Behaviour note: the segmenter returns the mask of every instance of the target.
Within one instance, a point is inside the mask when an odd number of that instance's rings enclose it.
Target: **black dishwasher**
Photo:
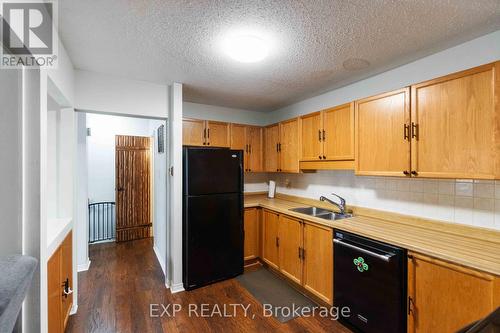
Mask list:
[[[393,332],[401,333],[407,331],[406,325],[407,321],[406,309],[407,291],[407,269],[406,250],[397,247],[342,231],[335,231],[334,242],[334,293],[335,307],[350,307],[350,317],[341,317],[341,322],[361,332],[372,333],[382,332],[387,333]]]

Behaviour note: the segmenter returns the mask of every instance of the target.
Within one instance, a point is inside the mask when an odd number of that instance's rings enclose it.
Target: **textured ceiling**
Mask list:
[[[183,0],[170,1],[152,0],[59,0],[60,35],[76,68],[158,83],[182,82],[185,86],[184,95],[186,101],[263,111],[272,110],[408,62],[500,28],[500,0],[336,0],[324,1],[302,0],[263,1],[253,0]],[[220,36],[238,29],[254,29],[272,41],[273,48],[269,57],[260,63],[244,64],[231,60],[219,50]],[[367,59],[371,66],[357,71],[347,71],[342,64],[349,58]]]

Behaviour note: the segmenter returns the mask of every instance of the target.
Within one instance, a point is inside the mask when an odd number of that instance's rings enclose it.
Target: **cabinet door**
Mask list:
[[[246,130],[247,126],[238,124],[231,124],[230,127],[231,129],[230,134],[231,132],[230,141],[230,149],[246,150],[247,139],[246,138]]]
[[[322,160],[323,151],[322,124],[322,119],[321,112],[317,112],[300,117],[301,125],[301,134],[302,140],[301,149],[301,155],[300,160],[307,161]]]
[[[355,133],[356,137],[356,174],[363,175],[404,176],[410,171],[410,146],[407,129],[409,125],[409,89],[405,88],[388,93],[360,100],[355,102],[356,123]]]
[[[500,115],[495,112],[495,89],[493,83],[500,70],[500,63],[483,66],[412,86],[412,171],[416,171],[418,176],[442,178],[486,178],[492,179],[500,175],[500,164],[496,164],[495,158],[498,158],[500,135],[497,131],[500,127]]]
[[[305,223],[304,226],[304,288],[329,304],[333,304],[333,232],[331,228],[327,228],[311,224]]]
[[[230,130],[229,123],[209,121],[207,121],[207,145],[218,147],[230,147]]]
[[[231,149],[236,149],[244,151],[244,172],[248,171],[248,157],[247,153],[248,149],[247,140],[247,126],[238,124],[230,124],[230,145]]]
[[[278,146],[280,137],[279,134],[279,124],[275,124],[264,129],[264,144],[265,148],[264,159],[264,171],[269,172],[275,172],[279,171],[279,157]]]
[[[299,124],[298,119],[292,119],[287,121],[280,123],[280,146],[280,171],[287,172],[299,172]]]
[[[206,135],[205,130],[205,121],[201,120],[189,119],[183,119],[183,145],[198,146],[203,146],[205,142],[205,139],[204,135]]]
[[[283,215],[279,215],[279,263],[280,271],[291,280],[299,284],[302,284],[302,263],[301,259],[302,237],[302,223],[300,220]]]
[[[323,111],[323,125],[324,133],[323,154],[326,160],[354,160],[354,103],[349,103],[330,109]]]
[[[454,332],[472,322],[483,318],[500,305],[498,296],[499,290],[498,278],[491,275],[417,254],[411,254],[408,263],[408,292],[410,299],[410,314],[408,318],[408,332]]]
[[[248,160],[248,167],[249,171],[254,172],[260,172],[264,170],[262,165],[263,161],[262,154],[263,156],[262,141],[262,128],[258,127],[248,127],[247,130],[248,135],[247,138],[249,147]]]
[[[50,258],[47,263],[47,286],[48,298],[47,302],[48,308],[48,331],[52,333],[59,333],[63,331],[62,301],[61,303],[62,291],[61,282],[60,278],[61,274],[61,251],[59,247]]]
[[[63,285],[67,278],[68,279],[69,287],[72,291],[73,287],[73,264],[72,255],[72,231],[66,237],[60,247],[61,251],[61,272],[60,285]],[[73,302],[73,294],[71,294],[66,297],[62,296],[62,312],[64,327],[66,327],[69,316]]]
[[[248,260],[256,258],[259,256],[259,229],[258,208],[246,208],[244,211],[244,233],[245,237],[244,242],[244,259]]]
[[[262,252],[263,254],[262,259],[270,266],[278,270],[279,264],[278,246],[279,242],[278,236],[279,224],[279,215],[276,213],[267,210],[263,210],[263,224],[262,222],[263,229],[263,241]]]

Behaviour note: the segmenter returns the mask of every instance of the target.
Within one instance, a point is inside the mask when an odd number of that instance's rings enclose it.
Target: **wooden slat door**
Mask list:
[[[327,160],[354,160],[354,103],[349,103],[323,111],[323,158]]]
[[[279,124],[275,124],[267,127],[264,130],[264,142],[265,150],[264,157],[265,155],[264,166],[264,171],[269,172],[278,172],[280,167],[279,162],[279,157],[278,146],[280,137],[279,132]]]
[[[322,130],[322,112],[316,112],[301,117],[301,132],[302,136],[301,155],[300,160],[306,161],[310,161],[321,160],[323,153]]]
[[[123,241],[131,240],[150,237],[152,224],[151,222],[150,201],[151,165],[151,150],[149,137],[127,136],[117,135],[116,141],[116,241]]]
[[[283,215],[279,215],[279,267],[281,272],[290,279],[298,284],[302,284],[302,264],[300,250],[303,244],[302,237],[302,222],[297,219]]]
[[[409,87],[391,92],[363,99],[355,102],[356,122],[356,175],[406,176],[410,174],[410,146],[408,130],[405,131],[405,126],[410,126],[409,101]]]
[[[412,171],[415,176],[442,178],[480,178],[493,179],[500,174],[499,164],[495,159],[498,155],[500,138],[500,116],[495,109],[495,91],[494,82],[500,68],[500,63],[486,65],[425,82],[412,86],[411,107],[412,135]]]

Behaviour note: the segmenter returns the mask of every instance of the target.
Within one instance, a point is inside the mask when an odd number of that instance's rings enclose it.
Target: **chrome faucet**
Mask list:
[[[335,202],[329,199],[324,196],[320,196],[319,200],[322,201],[326,201],[335,206],[338,208],[341,214],[345,214],[346,210],[346,200],[338,195],[334,193],[331,194],[336,197],[340,200],[340,203]]]

